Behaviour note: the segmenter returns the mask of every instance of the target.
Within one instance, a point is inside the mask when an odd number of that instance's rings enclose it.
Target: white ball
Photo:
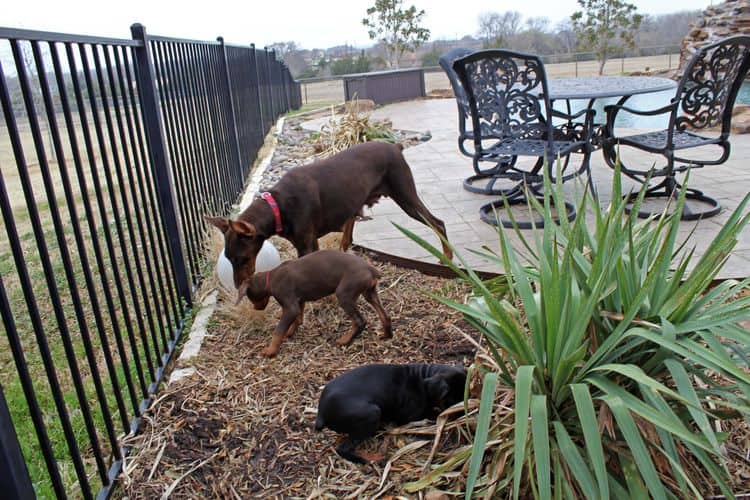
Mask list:
[[[231,263],[227,258],[225,254],[225,249],[222,249],[217,262],[216,271],[221,285],[228,291],[236,291],[236,288],[234,284],[233,273],[233,267]]]
[[[279,252],[270,241],[265,240],[261,249],[256,258],[256,272],[263,272],[268,271],[278,266],[281,261]],[[221,284],[227,291],[236,291],[233,276],[234,272],[232,264],[227,258],[225,254],[225,249],[222,249],[217,261],[216,271]]]
[[[255,268],[256,272],[262,272],[269,271],[279,266],[281,262],[280,254],[274,245],[269,240],[265,240],[261,249],[256,258],[256,264]]]

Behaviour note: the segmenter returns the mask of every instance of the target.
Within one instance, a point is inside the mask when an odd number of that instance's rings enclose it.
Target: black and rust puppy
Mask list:
[[[337,345],[348,345],[364,328],[366,323],[358,309],[357,302],[360,295],[373,306],[381,320],[384,338],[390,338],[392,334],[390,318],[382,306],[377,293],[377,283],[380,276],[378,270],[356,255],[330,250],[321,250],[306,255],[297,260],[284,262],[278,267],[268,272],[255,273],[249,280],[245,293],[256,309],[265,309],[272,295],[282,307],[282,316],[273,334],[271,344],[261,353],[268,358],[276,355],[284,339],[292,336],[303,320],[305,302],[317,300],[335,293],[340,306],[352,320],[353,324],[348,332],[336,340]]]
[[[399,425],[423,419],[435,419],[440,412],[463,399],[466,380],[466,370],[462,367],[437,364],[370,364],[346,372],[327,384],[321,394],[315,428],[320,430],[326,427],[349,436],[336,450],[340,456],[353,462],[366,463],[365,459],[356,452],[356,447],[364,440],[375,435],[379,428],[388,423]]]

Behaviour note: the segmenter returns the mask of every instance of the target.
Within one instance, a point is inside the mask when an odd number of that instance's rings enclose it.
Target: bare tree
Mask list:
[[[310,61],[312,61],[312,56],[309,50],[300,49],[296,42],[290,41],[286,42],[277,42],[270,45],[269,48],[274,49],[277,55],[281,57],[293,75],[298,75],[310,67]]]
[[[507,11],[503,13],[493,12],[487,12],[480,15],[478,19],[479,29],[478,36],[484,39],[484,44],[485,48],[494,46],[497,47],[508,45],[513,37],[519,33],[522,19],[521,14],[515,11]]]
[[[577,36],[570,21],[560,21],[555,28],[555,36],[556,44],[564,53],[571,54],[576,50],[577,44]]]

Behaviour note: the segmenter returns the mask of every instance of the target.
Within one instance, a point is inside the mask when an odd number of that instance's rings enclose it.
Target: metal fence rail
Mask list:
[[[190,312],[192,296],[206,264],[201,248],[207,230],[203,215],[225,213],[237,199],[264,137],[279,115],[302,104],[299,86],[272,52],[222,43],[150,37],[141,25],[132,26],[132,41],[0,28],[0,105],[4,118],[0,125],[0,231],[8,236],[0,239],[0,314],[5,335],[0,335],[0,482],[4,492],[27,496],[32,489],[38,497],[108,497],[128,452],[120,446],[124,436],[137,431],[141,417],[156,392]]]

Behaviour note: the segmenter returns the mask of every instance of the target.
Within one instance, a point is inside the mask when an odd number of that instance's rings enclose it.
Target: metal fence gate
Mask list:
[[[142,415],[155,394],[191,311],[191,298],[207,266],[202,246],[207,230],[203,215],[226,213],[239,196],[260,146],[278,116],[301,105],[300,86],[272,51],[226,44],[151,36],[138,24],[132,26],[132,41],[0,28],[0,180],[0,255],[0,314],[4,331],[0,343],[0,497],[109,497],[127,453],[120,445],[122,437],[137,430]]]

